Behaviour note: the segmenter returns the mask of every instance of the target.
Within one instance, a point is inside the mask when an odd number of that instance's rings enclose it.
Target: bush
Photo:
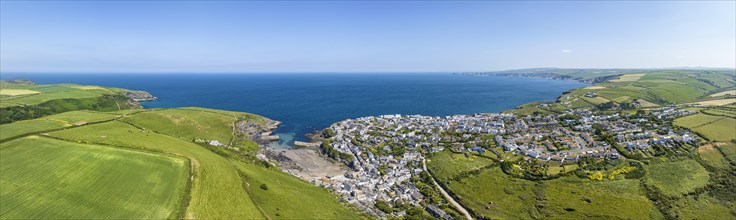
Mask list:
[[[264,190],[268,190],[268,186],[266,184],[262,184],[261,183],[260,188]]]

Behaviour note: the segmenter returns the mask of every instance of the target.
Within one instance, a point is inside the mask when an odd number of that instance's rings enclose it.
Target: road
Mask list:
[[[424,171],[428,173],[436,187],[438,188],[445,198],[447,200],[458,210],[467,218],[465,219],[471,220],[473,219],[469,212],[457,202],[437,183],[435,179],[432,175],[428,170],[426,164],[426,159],[423,159],[423,167]]]

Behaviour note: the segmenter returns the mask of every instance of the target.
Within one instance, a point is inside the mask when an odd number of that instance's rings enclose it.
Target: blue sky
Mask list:
[[[297,72],[474,71],[483,71],[538,67],[601,68],[635,68],[701,66],[732,68],[736,66],[736,3],[732,1],[708,2],[665,1],[657,2],[612,1],[608,2],[502,2],[249,2],[227,1],[203,2],[191,1],[173,2],[113,1],[1,1],[0,6],[0,72]]]

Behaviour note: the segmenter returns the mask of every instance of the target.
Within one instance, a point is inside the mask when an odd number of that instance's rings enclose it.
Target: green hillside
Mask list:
[[[94,111],[70,111],[29,120],[23,120],[0,125],[0,155],[3,159],[0,192],[2,196],[0,218],[86,218],[151,219],[174,218],[227,219],[360,219],[359,212],[342,204],[340,199],[327,190],[282,172],[277,168],[260,162],[254,155],[256,149],[245,148],[253,144],[249,136],[233,128],[238,121],[245,121],[265,128],[268,118],[245,113],[199,108],[179,108],[175,109],[143,109],[102,112]],[[196,139],[216,140],[223,144],[218,146],[195,142]],[[43,199],[27,200],[38,194],[44,194]],[[24,85],[29,89],[40,85]],[[100,199],[113,195],[116,199]],[[292,202],[297,198],[305,203]],[[268,185],[266,191],[260,185]],[[163,187],[166,191],[155,191]],[[168,160],[177,162],[163,163]]]
[[[137,102],[134,102],[124,95],[129,90],[113,88],[107,88],[96,86],[87,86],[71,84],[38,85],[27,82],[22,83],[6,81],[0,82],[0,124],[10,123],[16,121],[31,119],[64,112],[78,110],[115,111],[123,109],[139,108]]]
[[[181,205],[184,199],[189,171],[188,161],[180,157],[109,147],[74,143],[36,136],[32,136],[0,143],[0,154],[3,158],[0,162],[0,186],[0,219],[26,219],[30,218],[53,219],[69,218],[82,219],[152,219],[175,218],[179,215]]]

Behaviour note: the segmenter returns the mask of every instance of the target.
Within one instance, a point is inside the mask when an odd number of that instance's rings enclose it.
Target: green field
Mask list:
[[[732,118],[733,117],[708,115],[700,113],[676,119],[675,124],[692,130],[711,140],[718,141],[729,141],[736,138],[736,119]]]
[[[570,176],[547,181],[531,181],[510,177],[503,173],[499,167],[484,170],[476,175],[471,176],[449,184],[450,190],[457,195],[463,205],[471,209],[477,215],[490,218],[509,219],[549,218],[554,219],[576,219],[599,218],[605,219],[616,218],[632,219],[649,218],[661,218],[661,215],[654,205],[647,199],[639,185],[639,180],[593,181]]]
[[[349,209],[337,202],[338,198],[332,195],[323,188],[314,185],[296,178],[289,174],[257,165],[239,162],[234,162],[240,171],[245,174],[246,189],[255,203],[269,218],[276,219],[358,219],[362,217],[356,211]],[[265,191],[259,187],[264,184],[269,188]],[[293,201],[298,198],[298,202]]]
[[[188,161],[182,158],[109,147],[81,144],[33,136],[0,144],[1,165],[0,188],[0,219],[25,219],[29,218],[58,219],[72,218],[79,219],[153,219],[176,218],[179,213],[189,171]]]
[[[145,118],[183,118],[183,123],[179,124],[163,121],[186,132],[178,132],[174,129],[149,126],[144,130],[123,122],[115,121],[72,128],[50,133],[51,136],[82,143],[94,143],[168,153],[182,156],[190,159],[194,165],[191,198],[185,217],[190,218],[220,219],[227,218],[247,219],[278,218],[300,219],[298,218],[328,218],[349,219],[360,218],[354,211],[340,204],[337,199],[327,191],[282,172],[264,168],[259,164],[253,164],[226,158],[186,139],[188,132],[194,132],[204,126],[219,126],[227,129],[218,128],[212,129],[219,132],[204,137],[222,137],[229,141],[232,132],[230,126],[236,118],[219,112],[184,110],[177,111],[161,110],[154,110],[127,116],[125,120],[137,125]],[[308,204],[290,202],[298,195],[301,201],[309,201]],[[268,184],[269,190],[259,189],[260,184]],[[173,134],[182,134],[181,138],[170,136],[166,132]],[[181,117],[170,117],[179,113],[186,115]],[[240,178],[243,172],[247,178]],[[199,128],[187,128],[194,125]],[[208,119],[217,121],[208,121],[202,119]],[[218,125],[218,121],[223,123]]]
[[[237,118],[234,116],[208,111],[192,109],[164,109],[144,112],[127,117],[121,120],[143,128],[151,130],[174,137],[190,141],[196,138],[200,138],[208,140],[217,140],[221,143],[225,144],[229,143],[232,137],[233,129],[232,127]]]
[[[86,143],[95,143],[169,153],[183,156],[189,158],[194,164],[194,178],[191,191],[191,198],[186,218],[263,218],[263,217],[242,187],[242,183],[237,171],[229,161],[207,149],[193,143],[165,135],[155,133],[149,130],[142,130],[122,122],[113,121],[105,123],[85,126],[49,133],[53,136],[73,141],[78,141]]]
[[[581,219],[598,218],[605,219],[618,218],[631,219],[654,218],[654,219],[661,218],[661,215],[652,202],[648,200],[640,186],[638,180],[593,181],[572,176],[568,176],[549,181],[545,181],[546,188],[545,195],[548,201],[548,206],[544,209],[552,218],[563,219]],[[571,208],[575,211],[567,211],[566,208]]]
[[[0,140],[5,140],[5,139],[21,135],[55,129],[58,129],[70,126],[103,121],[116,118],[120,112],[112,112],[108,113],[88,111],[71,111],[36,119],[19,121],[7,124],[0,124]]]
[[[548,103],[552,106],[544,109],[562,110],[570,108],[592,107],[610,100],[619,104],[624,102],[632,103],[638,100],[642,107],[650,107],[660,105],[687,103],[700,100],[720,91],[736,88],[736,82],[733,81],[734,71],[674,70],[619,70],[618,74],[627,73],[616,80],[616,78],[587,87],[576,89],[562,95],[558,99],[559,103]],[[616,71],[596,70],[569,70],[551,70],[565,76],[571,76],[581,79],[589,79],[597,77],[614,76]],[[531,113],[540,109],[534,105],[524,105],[519,108],[507,111],[512,113],[523,114]],[[587,92],[596,92],[598,97],[592,98],[584,97]]]
[[[709,172],[694,160],[687,159],[673,162],[662,162],[650,165],[647,171],[646,182],[660,189],[664,195],[671,196],[678,196],[692,191],[697,188],[705,186],[709,181]]]
[[[697,196],[686,196],[676,202],[675,211],[680,219],[735,219],[734,215],[728,216],[728,213],[733,213],[735,207],[728,207],[714,198],[706,194],[704,194]]]
[[[428,161],[428,169],[430,169],[437,180],[444,181],[454,178],[458,175],[463,173],[493,164],[493,160],[469,154],[467,157],[462,154],[455,154],[448,150],[445,150],[432,154]]]
[[[727,162],[725,158],[721,152],[717,149],[718,147],[712,145],[714,144],[708,144],[706,145],[700,146],[697,150],[698,153],[701,159],[709,165],[714,167],[721,168],[727,168]]]
[[[5,107],[19,105],[33,105],[56,99],[68,99],[91,98],[107,94],[115,94],[116,92],[106,88],[95,86],[85,86],[70,84],[44,85],[34,85],[4,84],[0,87],[0,91],[5,90],[12,91],[8,93],[20,94],[19,95],[3,96],[0,100],[4,103],[1,107]],[[33,91],[25,94],[21,94],[16,91]]]
[[[490,218],[511,219],[517,219],[521,218],[528,219],[534,215],[538,215],[534,207],[535,200],[534,195],[531,189],[535,183],[531,181],[520,179],[510,177],[503,173],[499,167],[493,167],[495,168],[485,169],[478,174],[456,181],[450,182],[447,186],[457,197],[464,206],[470,209],[478,216],[482,216]],[[525,199],[518,198],[524,194]]]

